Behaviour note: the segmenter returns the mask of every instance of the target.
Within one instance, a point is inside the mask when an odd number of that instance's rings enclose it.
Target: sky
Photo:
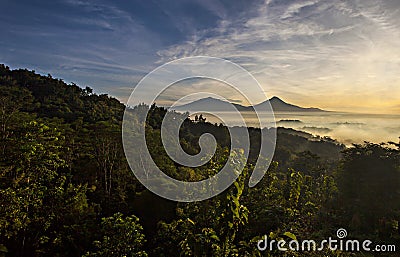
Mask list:
[[[276,95],[288,102],[306,107],[317,107],[329,110],[371,113],[400,113],[400,0],[351,0],[347,1],[317,0],[173,0],[144,1],[134,0],[95,1],[75,0],[1,0],[0,17],[0,62],[13,68],[28,68],[42,74],[50,74],[69,83],[73,82],[83,87],[90,86],[98,93],[106,93],[126,102],[137,82],[159,65],[182,57],[199,56],[220,57],[234,62],[246,69],[258,80],[268,98]],[[231,99],[238,102],[242,99]]]

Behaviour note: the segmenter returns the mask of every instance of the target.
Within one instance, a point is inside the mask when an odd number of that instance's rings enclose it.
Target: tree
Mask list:
[[[205,119],[201,113],[200,116],[198,118],[198,122],[202,123],[206,122],[206,117]]]
[[[399,151],[382,145],[370,143],[366,143],[363,145],[355,144],[353,147],[346,149],[343,154],[344,156],[337,177],[340,195],[340,202],[343,207],[345,222],[352,228],[360,233],[372,233],[383,230],[386,223],[390,223],[395,219],[399,219],[400,199],[400,195],[398,189],[400,186],[400,176]]]
[[[10,138],[20,124],[30,119],[29,115],[25,112],[33,102],[33,97],[29,91],[14,84],[16,82],[11,80],[11,81],[0,85],[1,94],[0,98],[0,153],[4,156],[6,155],[7,147],[10,151]]]
[[[37,121],[32,121],[21,125],[11,139],[16,146],[14,155],[6,157],[15,158],[14,162],[4,159],[0,168],[0,239],[14,256],[27,256],[50,255],[57,236],[55,232],[60,230],[63,225],[76,221],[78,217],[91,212],[86,199],[86,187],[81,185],[75,185],[67,181],[67,175],[64,171],[65,163],[62,157],[61,143],[63,139],[58,130]]]
[[[92,256],[104,257],[115,256],[129,256],[142,257],[147,256],[146,252],[142,250],[143,245],[145,242],[144,236],[142,232],[142,227],[139,223],[139,219],[133,215],[125,217],[120,213],[115,213],[112,217],[102,218],[100,231],[102,231],[102,238],[93,242],[95,250],[83,255],[87,257]]]
[[[159,229],[156,239],[158,248],[155,249],[153,254],[159,256],[172,256],[178,253],[182,256],[215,256],[219,257],[234,256],[239,256],[239,249],[238,245],[239,241],[237,235],[240,230],[248,221],[248,209],[241,203],[241,199],[248,176],[248,170],[245,168],[233,185],[223,193],[211,199],[201,202],[197,202],[178,205],[177,211],[179,219],[170,223],[160,222]],[[232,153],[237,162],[245,161],[241,153],[236,151]],[[224,163],[213,163],[213,165],[209,166],[210,170],[219,170]]]

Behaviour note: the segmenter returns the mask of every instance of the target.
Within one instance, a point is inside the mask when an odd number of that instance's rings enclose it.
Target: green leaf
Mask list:
[[[215,240],[220,241],[219,237],[215,234],[211,235],[210,237]]]
[[[9,252],[8,251],[7,247],[2,244],[0,244],[0,252],[5,253]]]
[[[293,233],[289,232],[285,232],[283,235],[288,237],[292,239],[293,240],[297,241],[297,238]]]

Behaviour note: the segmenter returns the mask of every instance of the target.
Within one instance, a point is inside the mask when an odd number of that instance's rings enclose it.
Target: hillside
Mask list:
[[[11,94],[15,97],[14,102],[15,106],[20,106],[22,111],[36,114],[40,117],[51,118],[58,118],[62,119],[66,122],[73,122],[79,120],[86,122],[94,123],[100,121],[113,121],[114,123],[118,120],[122,120],[123,112],[126,107],[116,99],[105,94],[99,95],[93,94],[93,90],[89,87],[81,88],[75,84],[66,84],[63,80],[54,78],[50,75],[44,76],[35,73],[35,71],[31,71],[24,69],[11,70],[4,65],[0,65],[0,85],[2,89],[2,94]]]
[[[250,138],[250,154],[248,159],[236,159],[245,162],[245,167],[236,183],[216,197],[201,202],[179,203],[163,199],[148,191],[134,176],[126,160],[121,137],[122,115],[126,107],[111,96],[94,94],[90,88],[83,89],[74,84],[66,84],[61,80],[26,70],[12,70],[0,64],[0,255],[7,251],[7,256],[178,256],[189,249],[192,256],[222,256],[218,250],[226,247],[245,256],[258,256],[254,239],[266,234],[280,235],[285,230],[297,235],[329,237],[336,229],[336,224],[348,224],[355,215],[359,215],[356,236],[366,236],[380,242],[396,242],[396,228],[389,226],[397,217],[399,198],[394,192],[398,189],[399,151],[382,145],[366,144],[347,149],[332,139],[316,137],[307,133],[285,128],[271,129],[267,132],[277,132],[277,144],[273,161],[264,178],[255,188],[249,188],[247,182],[255,164],[259,159],[261,129],[255,128],[234,128],[248,131]],[[194,168],[183,166],[169,158],[163,147],[160,128],[164,117],[169,110],[155,106],[140,105],[129,109],[132,115],[140,114],[140,110],[150,110],[146,120],[133,119],[132,126],[138,126],[136,122],[146,124],[146,142],[154,162],[165,174],[182,181],[200,181],[216,174],[228,162],[231,140],[227,127],[202,120],[197,122],[187,119],[182,124],[179,141],[186,153],[194,155],[200,152],[199,137],[207,132],[214,135],[217,142],[216,152],[207,164]],[[137,161],[137,165],[145,171],[148,167],[145,162]],[[131,150],[139,152],[143,150],[140,145]],[[239,150],[236,157],[241,158]]]

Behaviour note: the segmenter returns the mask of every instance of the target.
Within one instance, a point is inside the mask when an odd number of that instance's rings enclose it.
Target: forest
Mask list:
[[[212,124],[203,119],[192,120],[187,118],[181,127],[180,144],[186,152],[193,155],[199,152],[198,138],[205,133],[212,133],[217,141],[217,150],[209,163],[197,168],[190,168],[179,165],[169,158],[162,146],[160,129],[163,118],[169,110],[155,105],[127,107],[118,100],[105,94],[96,95],[90,87],[83,88],[48,75],[44,76],[26,69],[12,70],[4,64],[0,67],[0,256],[205,256],[377,256],[377,253],[360,251],[354,252],[326,249],[322,251],[259,251],[256,243],[266,235],[272,239],[312,239],[318,241],[336,236],[337,229],[346,228],[349,238],[363,240],[368,239],[375,243],[400,246],[400,144],[393,142],[355,144],[348,147],[330,138],[320,137],[291,129],[277,128],[277,144],[273,160],[261,182],[251,189],[247,183],[258,155],[260,128],[248,128],[251,142],[250,154],[244,170],[234,184],[218,196],[201,202],[179,203],[163,199],[147,190],[134,176],[126,160],[121,140],[122,120],[126,107],[133,112],[144,108],[150,110],[146,119],[146,139],[155,163],[169,176],[185,181],[199,181],[212,175],[224,165],[229,155],[230,139],[227,127],[221,124]],[[393,253],[383,253],[382,256],[398,256]]]

